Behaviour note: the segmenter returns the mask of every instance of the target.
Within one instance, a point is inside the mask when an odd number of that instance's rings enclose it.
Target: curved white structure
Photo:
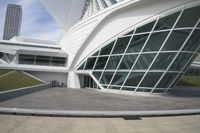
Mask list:
[[[40,0],[41,2],[44,6],[50,13],[58,23],[59,24],[60,24],[63,29],[67,30],[75,23],[80,20],[82,16],[82,12],[83,12],[85,6],[86,0]]]
[[[92,15],[100,11],[117,3],[122,1],[124,0],[57,0],[59,1],[51,0],[40,0],[41,2],[44,6],[50,13],[61,26],[63,28],[66,30],[68,30],[72,25],[76,23],[80,20],[87,17]]]
[[[83,19],[72,27],[64,36],[60,41],[61,48],[69,54],[68,66],[69,64],[68,83],[69,87],[76,88],[83,86],[81,75],[88,75],[93,79],[85,79],[85,82],[91,82],[91,84],[97,84],[103,91],[117,91],[130,93],[137,92],[164,93],[171,89],[180,78],[197,54],[200,42],[199,36],[200,34],[199,22],[200,14],[200,0],[181,0],[166,1],[162,0],[158,1],[154,0],[125,0],[88,17]],[[95,85],[85,85],[91,87]]]
[[[52,15],[62,26],[67,32],[58,43],[61,51],[66,53],[67,60],[65,68],[67,72],[67,84],[69,88],[78,88],[85,87],[98,88],[104,91],[126,93],[132,94],[135,93],[165,93],[174,87],[176,83],[189,67],[199,52],[200,42],[200,0],[114,0],[61,0],[57,1],[49,0],[41,0],[48,9]]]

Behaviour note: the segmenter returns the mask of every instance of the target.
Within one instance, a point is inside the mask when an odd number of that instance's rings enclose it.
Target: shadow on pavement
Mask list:
[[[168,92],[167,96],[180,97],[200,97],[200,87],[196,87],[184,86],[178,86],[176,87],[169,92]]]

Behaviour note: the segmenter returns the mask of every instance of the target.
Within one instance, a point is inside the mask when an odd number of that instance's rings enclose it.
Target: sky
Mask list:
[[[59,40],[64,33],[64,31],[55,21],[45,9],[38,0],[0,0],[0,15],[1,13],[0,22],[0,39],[2,39],[3,34],[3,30],[5,18],[7,4],[11,3],[12,4],[17,4],[22,5],[22,9],[23,11],[21,29],[20,36],[22,37],[39,39],[55,41]]]

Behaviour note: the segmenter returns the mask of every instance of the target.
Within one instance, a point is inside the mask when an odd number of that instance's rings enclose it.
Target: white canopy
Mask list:
[[[57,22],[63,29],[67,30],[74,24],[81,19],[84,10],[85,4],[87,0],[40,0],[43,5],[49,12],[54,18]]]

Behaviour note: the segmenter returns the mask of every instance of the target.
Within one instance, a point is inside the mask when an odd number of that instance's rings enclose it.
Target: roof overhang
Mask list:
[[[86,3],[87,0],[40,0],[43,5],[54,18],[57,22],[63,29],[67,30],[73,25],[80,20],[83,14]]]

